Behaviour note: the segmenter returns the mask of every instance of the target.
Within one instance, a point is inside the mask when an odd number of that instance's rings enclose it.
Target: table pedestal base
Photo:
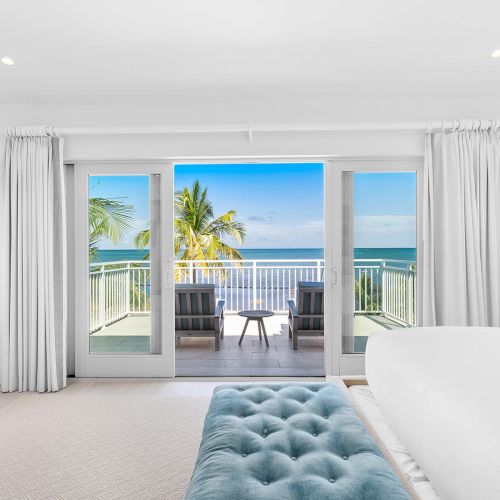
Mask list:
[[[261,342],[263,333],[265,341],[267,347],[269,347],[269,343],[268,341],[267,334],[264,323],[263,318],[247,318],[244,327],[243,331],[239,340],[238,345],[241,345],[242,342],[249,323],[251,321],[257,321],[259,333],[259,339]]]

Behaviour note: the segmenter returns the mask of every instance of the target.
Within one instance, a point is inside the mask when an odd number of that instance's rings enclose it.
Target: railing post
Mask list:
[[[193,260],[189,261],[189,283],[192,284],[194,283],[194,277],[193,270],[194,272]]]
[[[130,284],[131,286],[130,273],[130,262],[127,262],[126,273],[126,284],[125,288],[126,298],[126,308],[125,312],[127,316],[130,316],[130,303],[131,291]]]
[[[254,259],[253,264],[253,271],[252,286],[253,306],[254,309],[257,309],[256,305],[257,303],[257,285],[256,287],[257,279],[257,263]]]
[[[416,327],[416,268],[415,271],[412,271],[412,320],[413,318],[412,325]]]
[[[387,296],[387,284],[385,268],[385,261],[381,261],[382,287],[382,306],[381,310],[382,314],[386,314]]]
[[[409,325],[413,324],[413,316],[412,312],[413,306],[412,307],[413,301],[413,274],[408,264],[406,273],[407,275],[406,285],[407,289],[407,304],[406,321]]]
[[[408,320],[410,324],[413,324],[412,303],[413,305],[413,275],[410,271],[409,273],[409,277],[408,286],[409,290],[408,295],[409,300],[408,309]]]
[[[316,267],[316,281],[319,282],[321,281],[321,260],[317,260]]]
[[[99,282],[99,321],[101,328],[105,328],[106,324],[105,311],[106,295],[105,297],[106,292],[105,287],[105,280],[104,265],[102,265],[100,269]]]

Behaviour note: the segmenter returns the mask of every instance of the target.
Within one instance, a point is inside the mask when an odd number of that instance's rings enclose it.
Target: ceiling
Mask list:
[[[500,47],[500,2],[496,0],[412,0],[79,0],[2,0],[2,27],[0,33],[0,56],[9,56],[15,60],[15,66],[0,65],[0,103],[14,103],[160,101],[197,98],[215,100],[274,94],[331,95],[337,99],[380,98],[500,98],[500,59],[491,59],[490,52]]]

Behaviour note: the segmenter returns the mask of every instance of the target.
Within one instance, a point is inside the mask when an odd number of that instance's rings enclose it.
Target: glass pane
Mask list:
[[[89,249],[89,347],[90,353],[120,353],[141,354],[155,352],[156,347],[152,340],[152,334],[159,324],[156,293],[161,289],[158,284],[151,281],[159,252],[156,242],[157,223],[151,213],[151,207],[157,206],[151,201],[156,201],[154,176],[144,175],[107,175],[89,177],[88,205]]]
[[[364,353],[369,335],[380,331],[414,326],[416,321],[416,174],[412,172],[392,173],[348,173],[343,180],[344,193],[350,201],[344,214],[344,260],[343,289],[344,297],[352,297],[352,302],[346,299],[343,317],[343,353]]]

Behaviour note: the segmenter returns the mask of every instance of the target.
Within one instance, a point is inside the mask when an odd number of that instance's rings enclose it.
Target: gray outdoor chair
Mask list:
[[[289,311],[289,337],[292,338],[293,349],[298,350],[298,337],[309,336],[324,336],[324,282],[298,282],[296,297],[296,303],[293,299],[288,301]]]
[[[225,300],[220,300],[215,305],[215,285],[211,284],[179,284],[175,286],[175,334],[176,338],[183,337],[213,337],[215,340],[215,350],[220,351],[220,338],[222,338],[224,333],[224,310]]]

